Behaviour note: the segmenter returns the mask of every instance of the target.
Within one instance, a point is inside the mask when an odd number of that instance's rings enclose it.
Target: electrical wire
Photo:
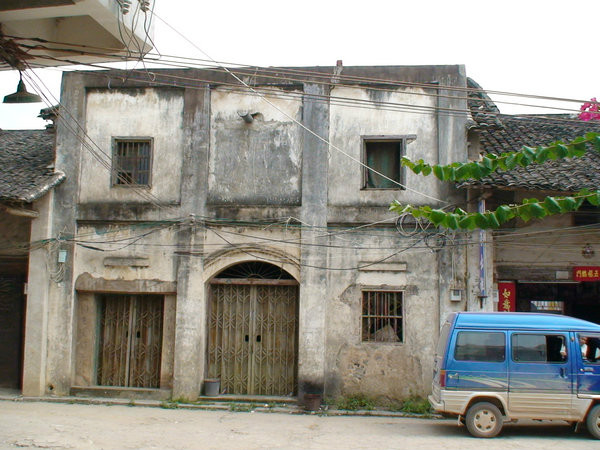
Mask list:
[[[345,98],[329,94],[318,96],[342,104],[339,99],[345,102],[360,102],[369,105],[376,105],[371,109],[381,109],[387,105],[405,107],[397,110],[402,111],[413,109],[425,109],[438,112],[454,113],[459,116],[472,111],[468,108],[464,108],[433,106],[366,100],[351,98]],[[569,123],[583,127],[590,127],[590,124],[576,118],[548,117],[537,115],[530,117],[523,115],[517,115],[522,119],[540,123],[550,121],[557,122],[557,121]],[[95,68],[101,68],[115,71],[120,70],[126,72],[125,81],[130,79],[129,75],[136,69],[120,69],[101,65],[97,63],[86,63],[44,55],[40,55],[39,58],[81,65],[85,65]],[[546,109],[564,112],[579,113],[579,109],[551,106],[497,101],[493,103],[502,103],[511,105],[532,107],[540,109]],[[416,91],[408,92],[404,90],[403,94],[428,96],[477,101],[483,102],[485,100],[468,97],[460,97]],[[179,76],[162,73],[160,75],[166,78],[171,77],[196,82],[215,83],[215,79],[205,79]],[[167,62],[149,59],[149,63],[165,65],[169,67],[183,68],[190,69],[189,65],[185,66]],[[150,80],[151,84],[155,84],[156,74],[150,73],[145,65],[146,59],[140,59],[145,66],[144,70]],[[230,86],[234,89],[241,89],[240,84],[218,81],[217,84]],[[503,113],[492,111],[485,111],[486,116],[501,117]],[[390,92],[390,88],[380,88],[373,86],[369,86],[369,90]],[[200,70],[207,71],[216,71],[223,72],[222,69],[208,67]],[[254,86],[255,91],[262,92],[270,88]],[[327,82],[314,82],[318,84],[331,86],[331,81]],[[194,84],[179,84],[179,86],[193,88]],[[437,85],[431,84],[428,89],[439,89]],[[146,80],[137,78],[136,81],[147,82]],[[106,56],[105,54],[95,53],[96,56]],[[129,59],[123,56],[122,58],[125,62]],[[240,76],[249,74],[244,72]],[[297,79],[298,82],[306,80]],[[170,82],[168,86],[174,86]],[[62,49],[67,51],[70,49]],[[395,109],[385,108],[391,110]]]
[[[482,93],[496,95],[529,98],[533,99],[565,102],[581,104],[590,101],[580,99],[513,92],[488,89],[476,89],[467,87],[418,82],[412,82],[371,77],[346,75],[342,73],[338,79],[350,82],[370,83],[383,84],[389,86],[415,87],[473,93]],[[159,52],[155,55],[161,58],[171,58],[186,61],[199,61],[205,63],[209,62],[221,66],[234,66],[238,68],[247,68],[258,71],[258,73],[277,73],[282,72],[294,75],[310,76],[323,79],[322,83],[331,85],[331,73],[326,73],[300,68],[278,67],[277,68],[256,66],[246,64],[220,61],[177,55],[164,55]],[[38,38],[6,35],[6,37],[16,40],[33,41],[86,49],[95,49],[103,52],[89,53],[98,55],[102,54],[106,57],[106,52],[111,52],[110,56],[120,57],[121,49],[110,47],[102,47],[68,43]],[[46,48],[50,50],[73,51],[73,48]],[[543,107],[535,104],[517,104],[522,106]],[[442,94],[428,94],[435,96],[450,97]],[[152,51],[145,54],[153,57]],[[209,68],[207,64],[196,64]],[[493,103],[512,103],[499,101]],[[77,51],[81,54],[86,52]],[[153,12],[152,16],[157,15]],[[192,64],[188,63],[188,67]]]

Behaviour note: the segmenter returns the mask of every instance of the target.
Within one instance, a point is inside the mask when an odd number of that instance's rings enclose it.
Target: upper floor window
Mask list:
[[[151,170],[153,146],[153,142],[152,138],[113,138],[112,177],[112,182],[113,186],[144,186],[149,187],[151,180]]]
[[[363,187],[366,189],[403,189],[404,181],[404,171],[401,165],[401,158],[405,153],[407,141],[415,139],[415,136],[363,136],[363,162],[366,166],[363,171]]]

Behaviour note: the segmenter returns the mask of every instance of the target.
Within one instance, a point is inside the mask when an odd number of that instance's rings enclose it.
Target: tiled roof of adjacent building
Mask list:
[[[560,140],[566,142],[591,131],[600,133],[600,123],[578,121],[574,116],[562,114],[548,115],[501,115],[493,103],[475,82],[469,79],[469,87],[476,89],[469,96],[469,107],[474,124],[480,133],[481,152],[499,154],[504,152],[520,150],[524,145],[534,147]],[[573,192],[585,188],[596,189],[600,188],[600,154],[591,147],[584,157],[544,162],[544,164],[532,164],[525,168],[518,167],[510,171],[499,171],[479,180],[468,181],[460,184],[464,186]]]
[[[31,202],[41,197],[54,187],[65,179],[65,174],[53,169],[54,147],[54,131],[43,129],[45,130],[0,130],[0,201]]]

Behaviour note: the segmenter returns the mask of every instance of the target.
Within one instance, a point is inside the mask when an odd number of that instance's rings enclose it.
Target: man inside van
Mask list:
[[[600,351],[600,339],[588,336],[584,336],[580,335],[580,344],[582,355],[584,361],[592,362],[596,362],[598,359]]]

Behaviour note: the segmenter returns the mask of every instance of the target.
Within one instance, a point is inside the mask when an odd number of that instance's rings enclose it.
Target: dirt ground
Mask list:
[[[525,448],[529,450],[570,449],[600,449],[600,441],[594,440],[585,432],[574,434],[566,425],[528,424],[505,427],[501,436],[490,440],[482,440],[469,437],[465,429],[457,427],[456,421],[397,417],[342,416],[324,416],[316,414],[298,414],[167,409],[132,406],[115,406],[13,401],[0,401],[0,449],[242,449],[246,450],[259,449],[423,449],[500,450]]]

